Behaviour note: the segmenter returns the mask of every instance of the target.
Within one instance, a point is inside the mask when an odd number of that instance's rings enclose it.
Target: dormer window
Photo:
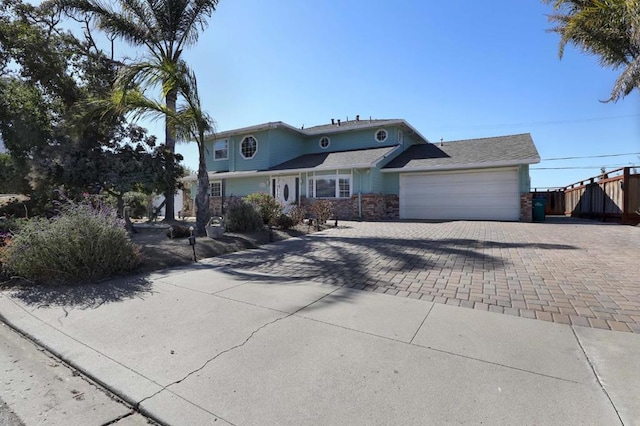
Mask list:
[[[330,144],[330,138],[326,136],[324,136],[320,138],[319,143],[320,147],[323,149],[327,148]]]
[[[254,157],[257,151],[257,140],[252,136],[247,136],[242,139],[240,146],[240,153],[244,159],[250,159]]]
[[[388,132],[384,129],[378,129],[375,134],[375,138],[377,142],[383,142],[387,140],[388,136]]]

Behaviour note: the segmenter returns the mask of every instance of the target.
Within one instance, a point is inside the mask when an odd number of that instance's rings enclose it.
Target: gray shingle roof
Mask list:
[[[540,160],[539,155],[530,134],[523,134],[465,140],[431,144],[417,145],[412,146],[400,155],[387,164],[383,169],[435,169],[440,168],[444,169],[450,166],[457,166],[491,164],[505,164],[536,163]]]
[[[304,129],[304,133],[309,134],[318,134],[329,131],[345,131],[360,128],[382,126],[403,121],[399,119],[361,119],[357,120],[341,121],[339,127],[336,119],[335,124],[331,124],[331,123],[309,127]]]
[[[355,166],[368,166],[372,165],[397,147],[395,146],[388,147],[335,152],[331,152],[303,155],[270,168],[269,171],[278,171],[300,169],[330,169],[349,168]]]

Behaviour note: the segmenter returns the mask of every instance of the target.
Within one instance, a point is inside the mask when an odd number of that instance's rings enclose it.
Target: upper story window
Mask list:
[[[214,182],[210,182],[210,191],[209,195],[212,197],[221,197],[222,195],[222,186],[221,181],[212,181]]]
[[[257,151],[257,140],[252,136],[247,136],[242,139],[240,146],[240,152],[243,158],[250,159],[254,157]]]
[[[330,138],[326,136],[324,136],[320,138],[319,143],[320,147],[324,149],[327,148],[330,144]]]
[[[375,138],[377,142],[383,142],[387,140],[388,136],[388,132],[384,129],[378,129],[375,134]]]
[[[228,141],[229,140],[225,139],[223,140],[219,140],[214,142],[214,149],[213,147],[214,155],[214,160],[224,160],[228,159]]]

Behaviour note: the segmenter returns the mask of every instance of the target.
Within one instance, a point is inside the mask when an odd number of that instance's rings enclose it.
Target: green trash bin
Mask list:
[[[533,200],[533,222],[541,222],[545,221],[546,198],[537,198]]]

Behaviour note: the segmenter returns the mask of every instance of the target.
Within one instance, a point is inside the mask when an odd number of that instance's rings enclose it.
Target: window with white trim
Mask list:
[[[323,176],[308,177],[308,198],[347,198],[351,197],[351,175],[323,175]]]
[[[254,157],[257,151],[257,140],[252,136],[247,136],[242,139],[240,146],[240,153],[244,159],[250,159]]]
[[[383,129],[378,129],[375,134],[375,138],[377,142],[382,142],[386,141],[388,137],[388,133],[387,130]]]
[[[326,136],[324,136],[320,138],[319,142],[319,146],[324,149],[327,148],[330,144],[330,138]]]
[[[229,140],[225,139],[223,140],[219,140],[214,142],[213,152],[214,154],[214,160],[227,160],[228,158],[228,141]]]
[[[404,134],[402,130],[398,130],[397,135],[398,143],[401,144],[404,142]]]
[[[210,182],[210,189],[209,196],[214,197],[221,197],[222,195],[222,185],[221,181],[212,181],[214,182]]]

